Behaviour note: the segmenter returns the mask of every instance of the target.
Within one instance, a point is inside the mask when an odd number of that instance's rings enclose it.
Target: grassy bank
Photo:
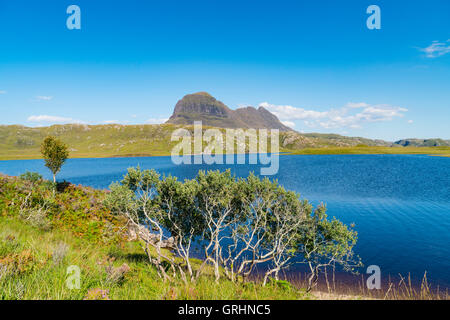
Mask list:
[[[307,148],[299,150],[293,151],[290,154],[310,155],[334,155],[357,154],[419,154],[441,156],[450,157],[450,147],[393,147],[371,146],[357,146],[355,147],[339,147],[317,148]]]
[[[399,155],[404,154],[418,154],[445,157],[450,157],[450,147],[386,147],[371,146],[367,147],[333,147],[311,148],[307,148],[296,150],[281,148],[280,152],[286,155],[353,155],[364,154],[368,155],[373,154],[395,154]],[[172,155],[169,150],[162,150],[160,149],[152,151],[152,153],[146,153],[135,151],[134,153],[129,151],[123,152],[104,152],[100,153],[96,152],[71,152],[71,158],[107,158],[130,157],[147,157],[168,156]],[[39,150],[33,150],[28,153],[24,154],[17,150],[11,150],[7,153],[0,153],[0,160],[22,160],[41,159],[42,157]]]
[[[17,178],[0,176],[0,299],[7,299],[195,299],[315,299],[312,295],[306,294],[304,290],[296,288],[287,282],[272,282],[264,287],[258,282],[240,283],[236,284],[221,278],[219,285],[215,283],[212,274],[199,279],[197,283],[187,285],[179,279],[171,282],[161,280],[155,270],[149,263],[138,241],[128,241],[125,235],[119,232],[124,229],[123,221],[112,216],[101,204],[105,192],[82,187],[69,186],[52,196],[52,192],[45,182],[32,183]],[[70,290],[66,285],[68,266],[79,266],[81,270],[81,288]],[[45,215],[38,214],[45,210]]]
[[[273,283],[264,287],[255,282],[244,285],[236,285],[224,279],[217,285],[212,278],[201,279],[195,284],[187,286],[182,282],[165,282],[159,278],[156,271],[147,262],[147,258],[137,243],[130,242],[114,245],[99,245],[81,240],[68,232],[57,230],[43,232],[15,219],[2,217],[0,221],[0,263],[14,260],[18,270],[16,274],[7,276],[0,281],[0,299],[72,299],[101,298],[95,292],[104,292],[104,298],[125,300],[132,299],[290,299],[307,299],[308,295],[284,283],[280,284]],[[66,285],[66,269],[73,264],[81,268],[81,288],[70,290]],[[129,271],[120,279],[112,278],[107,270],[111,266],[117,269],[125,265],[129,266]],[[60,250],[65,250],[63,257]]]

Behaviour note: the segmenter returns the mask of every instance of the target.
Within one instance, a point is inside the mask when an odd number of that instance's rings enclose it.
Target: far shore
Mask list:
[[[280,155],[380,155],[384,154],[401,155],[426,155],[444,157],[450,157],[450,147],[384,147],[362,146],[356,147],[338,147],[316,148],[308,148],[296,150],[280,150]],[[71,152],[70,158],[121,158],[144,157],[156,157],[171,156],[170,152],[158,151],[154,153],[97,153],[91,153]],[[42,158],[38,150],[28,154],[11,151],[6,154],[0,154],[0,161],[13,160],[38,160]]]

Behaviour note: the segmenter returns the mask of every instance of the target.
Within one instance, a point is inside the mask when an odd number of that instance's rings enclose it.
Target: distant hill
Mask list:
[[[280,135],[280,146],[284,148],[295,150],[307,148],[316,148],[339,147],[362,147],[366,146],[373,147],[391,147],[393,146],[392,142],[388,142],[383,140],[375,140],[359,137],[349,137],[336,134],[305,133],[287,132]]]
[[[183,97],[176,105],[173,114],[167,122],[170,124],[193,125],[194,121],[202,121],[203,125],[224,128],[233,128],[278,129],[281,131],[292,131],[292,129],[282,124],[276,116],[261,106],[257,109],[253,107],[249,107],[232,110],[223,103],[217,100],[212,96],[205,92],[197,92],[199,93],[189,94]]]
[[[327,148],[329,152],[382,153],[397,153],[409,148],[403,147],[431,147],[426,150],[415,150],[414,152],[438,153],[441,149],[450,150],[450,141],[439,139],[407,139],[398,141],[394,143],[381,140],[375,140],[359,137],[348,137],[335,134],[299,133],[282,124],[277,117],[262,107],[258,108],[249,107],[232,110],[206,92],[185,95],[177,104],[173,114],[166,124],[156,125],[121,125],[117,124],[99,125],[87,125],[77,124],[55,125],[47,127],[28,127],[17,125],[0,125],[0,159],[31,159],[40,158],[40,144],[46,136],[51,135],[58,137],[69,145],[71,157],[110,157],[133,156],[163,156],[170,155],[173,148],[179,142],[171,140],[173,131],[182,127],[193,133],[193,123],[197,120],[202,120],[204,130],[214,126],[224,132],[226,128],[280,129],[280,151],[287,152],[314,154],[319,149]],[[356,150],[338,150],[352,147]]]
[[[40,158],[40,144],[47,135],[56,136],[69,145],[71,158],[90,157],[155,156],[169,156],[173,147],[180,142],[170,141],[173,131],[182,127],[193,133],[193,126],[168,124],[154,125],[121,125],[117,124],[95,125],[66,124],[47,127],[37,127],[33,128],[15,125],[5,126],[0,124],[0,159],[33,159]],[[406,148],[399,144],[378,140],[374,140],[358,137],[348,137],[335,134],[320,134],[316,133],[302,134],[295,131],[281,131],[280,136],[280,151],[299,153],[305,152],[310,154],[332,152],[339,153],[344,152],[348,154],[349,150],[340,150],[340,148],[354,148],[350,152],[359,153],[405,153],[409,152],[432,153],[449,153],[450,147]],[[204,130],[210,128],[204,126]],[[223,128],[218,129],[225,132]]]
[[[409,146],[422,147],[433,147],[446,146],[450,146],[450,140],[436,139],[405,139],[397,141],[393,144],[400,145],[405,147]]]
[[[97,157],[132,156],[147,156],[170,155],[171,150],[179,142],[171,142],[172,131],[182,127],[187,129],[193,133],[193,126],[168,124],[154,125],[121,125],[117,124],[97,125],[66,124],[68,125],[55,125],[48,127],[37,127],[33,128],[15,125],[5,126],[0,125],[0,159],[27,159],[40,157],[39,147],[44,138],[48,135],[57,136],[70,146],[71,157]],[[354,147],[359,145],[378,146],[386,146],[387,142],[378,142],[374,140],[336,135],[312,134],[300,134],[294,131],[281,131],[280,136],[280,149],[287,152],[307,148],[340,147]],[[204,126],[204,131],[209,127]],[[221,127],[219,130],[226,131]]]

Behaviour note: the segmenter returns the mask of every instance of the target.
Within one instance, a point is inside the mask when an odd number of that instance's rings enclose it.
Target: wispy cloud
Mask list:
[[[8,91],[2,90],[0,90],[0,94],[6,94],[7,92]]]
[[[81,124],[85,123],[85,122],[71,118],[65,117],[46,115],[33,115],[27,118],[28,123],[29,122],[35,123],[60,124],[65,124],[72,123]]]
[[[131,123],[127,120],[107,120],[99,122],[88,122],[68,117],[49,115],[32,115],[27,118],[28,122],[36,124],[43,124],[47,125],[56,124],[92,124],[90,125],[97,124],[113,124],[126,125]],[[161,124],[167,121],[169,118],[150,118],[143,123],[150,124]]]
[[[101,123],[103,124],[121,124],[123,125],[131,123],[127,120],[106,120]]]
[[[291,121],[281,121],[282,123],[283,124],[291,128],[294,128],[295,127],[295,123]]]
[[[429,58],[436,58],[444,55],[448,53],[450,53],[450,39],[447,39],[449,40],[443,42],[437,41],[433,41],[432,44],[425,48],[417,48],[421,51],[424,52],[426,57]]]
[[[49,101],[53,99],[53,96],[36,96],[36,100],[41,101]]]
[[[299,120],[303,121],[305,125],[312,128],[317,127],[321,127],[327,129],[350,128],[355,129],[362,128],[363,124],[376,122],[391,121],[395,118],[402,117],[408,110],[405,108],[393,106],[386,104],[372,105],[363,102],[359,103],[349,103],[339,109],[331,109],[327,111],[323,111],[307,110],[302,108],[298,108],[288,105],[275,105],[266,102],[259,104],[273,113],[282,121],[287,121],[292,123],[293,120]]]
[[[145,122],[149,124],[161,124],[166,122],[167,120],[168,122],[168,118],[151,118],[145,121]]]

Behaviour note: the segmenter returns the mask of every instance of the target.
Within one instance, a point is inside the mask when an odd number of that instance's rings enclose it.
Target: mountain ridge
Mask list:
[[[450,146],[450,140],[446,140],[438,138],[425,139],[411,138],[407,138],[409,139],[404,139],[394,142],[394,144],[400,145],[404,147],[410,146],[419,147],[435,147],[446,146]]]
[[[241,128],[246,129],[250,128],[259,129],[277,129],[286,132],[294,130],[283,124],[278,118],[263,107],[256,108],[249,106],[233,110],[220,101],[215,98],[207,92],[199,92],[191,94],[187,94],[180,100],[176,104],[172,115],[166,123],[184,125],[192,125],[194,121],[202,121],[202,125],[224,128]]]

